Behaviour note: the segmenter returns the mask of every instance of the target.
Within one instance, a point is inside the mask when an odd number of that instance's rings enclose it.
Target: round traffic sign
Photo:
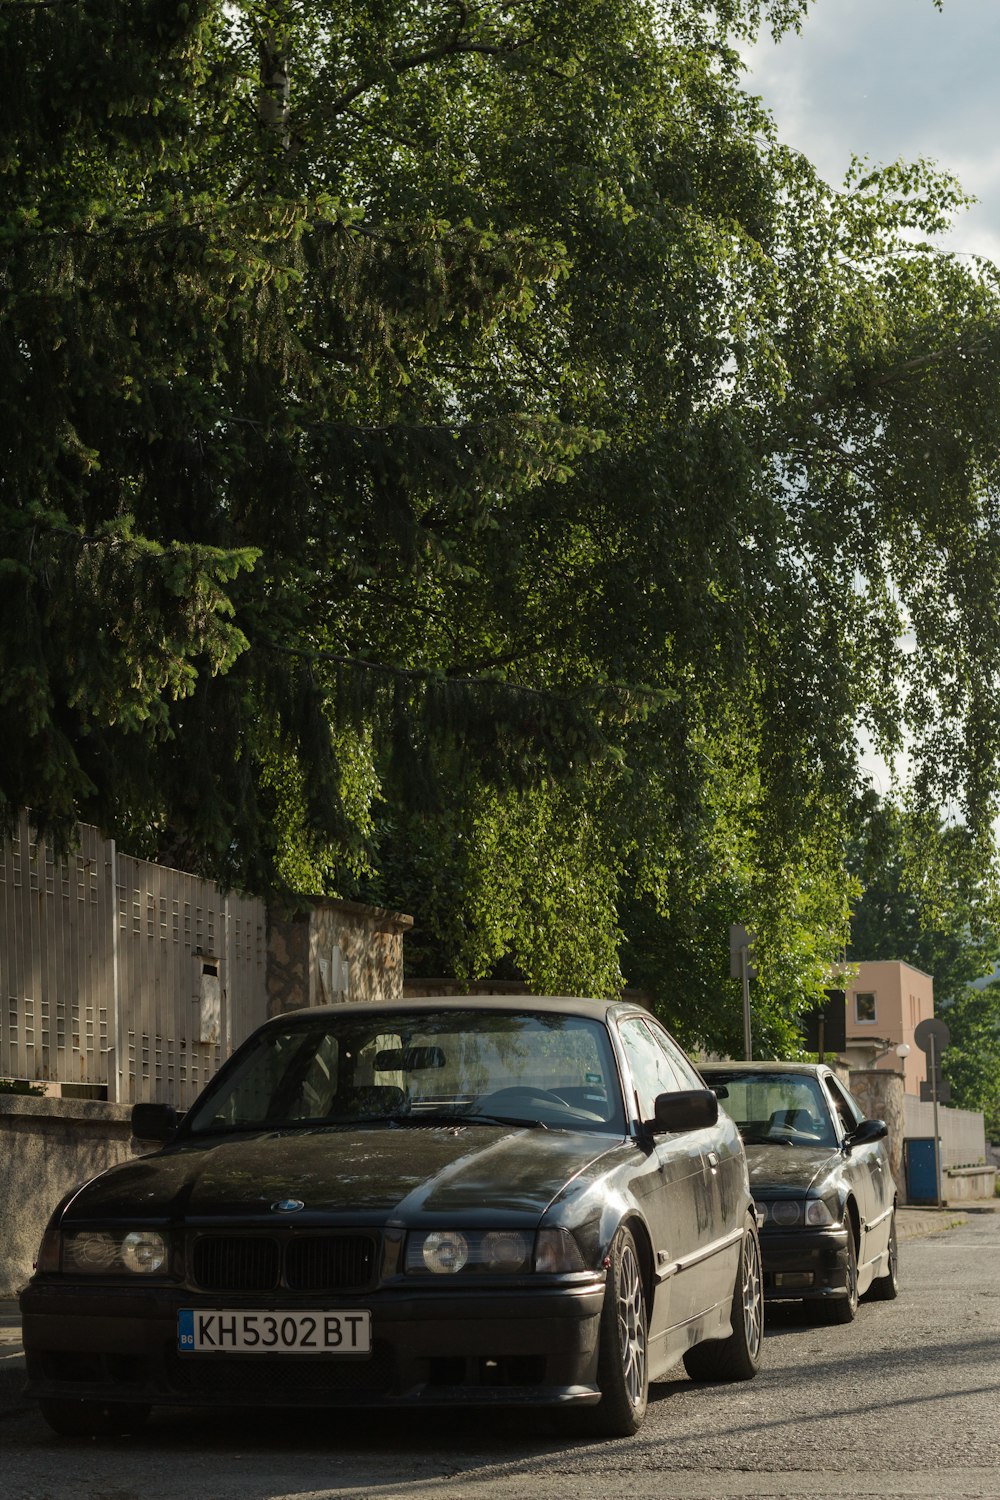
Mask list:
[[[926,1053],[930,1053],[932,1040],[935,1053],[939,1056],[950,1043],[950,1031],[945,1022],[936,1018],[927,1018],[918,1023],[914,1032],[914,1040],[917,1046]]]

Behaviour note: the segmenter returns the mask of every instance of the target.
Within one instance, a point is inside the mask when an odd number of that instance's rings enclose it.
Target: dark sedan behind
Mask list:
[[[701,1072],[739,1128],[745,1144],[760,1227],[766,1298],[771,1301],[802,1299],[815,1302],[832,1321],[852,1321],[862,1293],[874,1298],[895,1298],[898,1287],[898,1259],[895,1216],[897,1191],[891,1175],[884,1122],[868,1119],[842,1080],[827,1065],[781,1062],[734,1062],[702,1065]]]

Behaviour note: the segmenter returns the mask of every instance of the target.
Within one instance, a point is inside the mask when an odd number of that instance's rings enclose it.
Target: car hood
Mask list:
[[[842,1164],[843,1159],[839,1152],[827,1146],[816,1147],[747,1144],[746,1153],[752,1191],[762,1195],[773,1189],[780,1194],[789,1193],[803,1193],[809,1190],[820,1190],[825,1181],[836,1173]]]
[[[294,1222],[391,1223],[418,1224],[427,1219],[461,1215],[465,1224],[535,1222],[568,1185],[604,1154],[622,1146],[619,1137],[494,1126],[398,1128],[379,1126],[361,1129],[276,1132],[182,1143],[109,1170],[77,1192],[63,1210],[62,1224],[100,1219],[154,1222],[264,1220],[273,1224],[278,1216],[272,1205],[282,1200],[297,1199],[305,1206],[294,1214]]]

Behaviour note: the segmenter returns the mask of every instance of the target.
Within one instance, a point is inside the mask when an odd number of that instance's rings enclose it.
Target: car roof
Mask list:
[[[487,1012],[512,1013],[555,1013],[603,1021],[611,1014],[642,1012],[644,1008],[638,1003],[586,997],[518,995],[450,995],[445,997],[425,996],[395,1000],[353,1001],[320,1007],[299,1008],[272,1018],[266,1025],[282,1025],[294,1020],[334,1018],[356,1013],[385,1015],[477,1010]]]
[[[773,1060],[733,1060],[726,1062],[718,1061],[698,1063],[699,1071],[706,1075],[713,1072],[738,1070],[765,1073],[796,1073],[816,1075],[820,1073],[833,1071],[826,1064]]]

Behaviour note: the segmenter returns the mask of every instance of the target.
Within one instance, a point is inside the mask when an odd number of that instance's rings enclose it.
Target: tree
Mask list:
[[[987,1138],[993,1142],[1000,1141],[1000,987],[995,982],[985,986],[968,988],[946,1013],[952,1041],[942,1057],[943,1068],[952,1087],[952,1105],[982,1112]]]
[[[935,1009],[948,1023],[951,1039],[942,1061],[957,1107],[983,1111],[993,1138],[1000,1132],[1000,984],[981,985],[1000,961],[1000,870],[996,854],[987,859],[966,828],[871,797],[862,807],[861,831],[848,860],[863,890],[852,916],[849,957],[854,960],[898,960],[911,964],[934,978]]]
[[[620,971],[661,974],[664,1007],[702,960],[653,962],[667,921],[676,953],[701,954],[708,920],[742,918],[761,933],[761,1012],[776,1038],[842,941],[849,881],[841,863],[862,725],[887,756],[906,739],[924,804],[955,798],[973,830],[989,828],[997,794],[1000,528],[996,527],[997,294],[993,270],[940,255],[924,243],[963,203],[957,187],[929,166],[859,167],[843,189],[824,185],[741,88],[733,36],[800,22],[804,2],[528,0],[506,7],[442,0],[354,0],[332,9],[309,0],[70,0],[64,5],[0,3],[0,57],[10,82],[0,126],[3,211],[0,550],[10,582],[0,613],[0,807],[30,804],[43,829],[89,817],[131,844],[256,890],[380,891],[404,907],[427,890],[436,939],[468,973],[505,954],[549,987],[612,988]],[[559,908],[578,913],[577,941],[553,944]],[[698,1031],[724,1031],[707,990]]]

